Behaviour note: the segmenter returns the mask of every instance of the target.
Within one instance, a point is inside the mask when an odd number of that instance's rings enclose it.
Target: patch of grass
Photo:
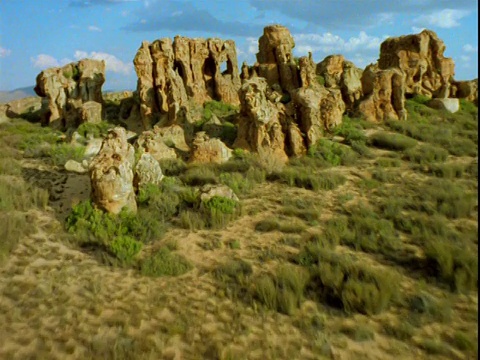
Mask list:
[[[217,184],[219,180],[218,179],[217,175],[213,169],[205,165],[200,166],[194,166],[187,169],[179,178],[187,185],[192,186],[201,186],[207,184]]]
[[[279,221],[275,219],[263,219],[258,222],[255,226],[255,230],[259,232],[267,232],[278,231],[289,234],[300,233],[306,229],[305,225],[303,223],[292,221]]]
[[[50,157],[54,165],[62,166],[69,160],[74,160],[80,162],[84,159],[85,147],[83,146],[74,146],[70,144],[65,143],[56,144],[51,146],[48,150],[45,155]]]
[[[296,261],[309,269],[310,279],[307,289],[309,296],[333,306],[338,307],[349,313],[358,312],[371,315],[379,313],[388,308],[392,300],[398,296],[398,275],[386,269],[374,268],[355,260],[348,256],[335,253],[327,249],[323,249],[318,247],[306,246],[299,254]]]
[[[385,167],[400,167],[402,162],[401,161],[400,159],[394,158],[383,157],[379,157],[375,162],[375,164],[376,166],[384,168]]]
[[[405,341],[411,339],[412,337],[415,333],[415,327],[411,325],[408,321],[404,321],[394,324],[385,324],[383,328],[386,334],[395,338],[401,341]]]
[[[452,304],[448,299],[444,300],[438,300],[429,294],[421,290],[419,293],[412,296],[408,299],[410,311],[417,314],[422,314],[431,317],[435,321],[443,323],[447,323],[451,321],[453,315]]]
[[[333,166],[344,165],[351,165],[355,163],[358,158],[355,152],[351,150],[348,146],[334,142],[325,138],[321,138],[317,143],[311,146],[308,150],[308,156],[323,159],[327,163]]]
[[[424,349],[427,353],[434,355],[451,355],[451,351],[447,344],[446,344],[442,341],[439,339],[433,339],[429,338],[427,339],[423,339],[420,343],[420,347]]]
[[[332,190],[346,182],[346,178],[342,175],[334,172],[326,171],[319,173],[313,173],[306,168],[289,167],[280,172],[275,172],[267,176],[267,179],[271,181],[278,181],[288,185],[315,191],[322,190]]]
[[[425,145],[420,145],[410,149],[406,150],[404,158],[409,161],[411,161],[420,164],[425,164],[435,162],[444,162],[447,158],[449,154],[445,149],[435,146],[427,144],[423,144]]]
[[[48,204],[49,194],[47,190],[38,187],[25,182],[21,179],[10,176],[0,176],[0,211],[27,211],[33,207],[45,209]]]
[[[366,144],[367,138],[363,131],[363,127],[359,122],[354,119],[349,118],[348,116],[344,116],[341,124],[334,129],[334,134],[343,137],[346,144],[352,145],[354,142]]]
[[[107,134],[110,129],[114,127],[113,126],[112,124],[105,121],[101,121],[100,123],[84,123],[79,126],[76,131],[80,135],[85,138],[93,137],[94,138],[104,138]]]
[[[16,246],[21,238],[32,233],[34,231],[34,227],[32,223],[28,218],[26,214],[12,211],[6,212],[0,211],[0,232],[0,266],[6,260],[11,252]]]
[[[213,273],[216,279],[221,283],[222,290],[227,297],[231,299],[237,299],[249,302],[251,301],[251,296],[248,290],[250,279],[253,272],[253,269],[250,263],[241,259],[231,259],[220,265],[214,269]]]
[[[205,221],[208,227],[213,228],[222,228],[226,226],[229,222],[241,215],[241,210],[240,203],[235,200],[220,196],[213,196],[213,197],[201,203],[200,209],[204,215]]]
[[[278,266],[275,275],[265,275],[261,276],[254,281],[253,288],[253,298],[263,304],[266,308],[283,313],[291,316],[295,310],[300,306],[303,299],[305,287],[308,282],[308,272],[303,268],[289,264]]]
[[[366,341],[373,340],[375,336],[375,332],[372,327],[365,324],[355,324],[354,326],[350,325],[345,325],[340,328],[340,332],[341,332],[348,336],[355,341],[360,342]]]
[[[143,244],[129,236],[124,235],[115,237],[112,241],[108,243],[108,249],[121,263],[126,264],[131,264],[135,256],[139,253],[143,246]]]
[[[477,343],[477,339],[475,339],[475,336],[472,336],[473,334],[462,331],[456,331],[453,336],[451,343],[458,349],[462,351],[478,351],[477,348],[478,347]]]
[[[178,276],[190,271],[193,267],[185,258],[172,252],[166,248],[161,248],[139,262],[140,274],[152,277],[171,276]]]
[[[163,159],[159,161],[159,163],[163,174],[167,176],[178,176],[182,174],[187,168],[187,166],[183,160],[179,159]]]
[[[206,227],[205,220],[202,215],[198,211],[190,210],[184,210],[179,213],[178,222],[179,226],[185,229],[192,231],[202,230]]]
[[[403,151],[413,147],[418,143],[415,140],[409,137],[399,134],[393,134],[381,131],[375,133],[370,136],[369,141],[373,146],[384,149],[396,151]]]

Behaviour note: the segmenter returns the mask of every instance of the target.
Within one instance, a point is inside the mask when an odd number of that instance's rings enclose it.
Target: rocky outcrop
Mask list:
[[[133,146],[127,142],[127,135],[125,129],[120,127],[116,127],[110,131],[104,140],[100,151],[91,162],[90,167],[90,175],[92,190],[92,200],[98,207],[110,213],[117,214],[124,208],[128,209],[129,211],[136,212],[137,208],[135,197],[133,182],[134,176],[134,164],[135,158]]]
[[[63,67],[51,68],[44,70],[37,76],[35,91],[42,98],[42,120],[43,124],[52,126],[56,128],[63,129],[71,127],[75,127],[84,122],[100,122],[102,118],[103,101],[101,88],[105,80],[105,64],[103,60],[97,60],[85,59],[78,62],[68,64]]]
[[[348,61],[341,55],[331,55],[326,57],[323,61],[317,64],[316,69],[316,74],[324,79],[324,83],[325,87],[340,90],[347,110],[353,110],[355,104],[363,95],[361,79],[363,71],[355,66],[352,62]]]
[[[444,98],[450,97],[450,88],[454,73],[454,61],[450,58],[444,57],[445,45],[443,41],[431,30],[423,30],[422,33],[392,38],[389,38],[381,44],[380,55],[378,62],[379,69],[384,70],[391,68],[397,68],[405,73],[405,94],[414,95],[423,95],[431,97]]]
[[[239,104],[238,90],[241,84],[238,68],[235,43],[231,40],[209,39],[191,39],[178,36],[173,40],[166,38],[157,40],[152,43],[143,42],[136,55],[134,61],[135,69],[138,76],[137,90],[140,104],[140,113],[144,128],[148,129],[158,122],[164,125],[185,123],[190,101],[199,105],[210,100],[217,100],[236,105]]]
[[[243,148],[255,152],[273,152],[275,156],[285,161],[288,159],[285,149],[285,137],[280,120],[280,111],[276,104],[268,100],[267,96],[268,86],[266,79],[259,77],[255,77],[244,82],[240,91],[241,109],[240,117],[238,121],[238,133],[233,147]]]
[[[270,87],[277,83],[284,90],[288,92],[300,87],[297,67],[292,52],[295,45],[293,38],[289,31],[286,27],[279,25],[271,25],[264,28],[264,33],[259,39],[259,51],[256,56],[257,58],[257,63],[255,67],[255,71],[258,76],[265,78]]]
[[[457,112],[460,108],[459,98],[437,98],[429,100],[426,104],[426,105],[432,108],[439,110],[447,111],[451,113]]]
[[[197,132],[196,137],[193,142],[192,153],[190,161],[196,163],[215,163],[219,164],[227,161],[231,158],[232,154],[232,150],[227,147],[220,139],[216,138],[210,139],[208,135],[202,131],[201,132]]]
[[[452,83],[452,89],[451,93],[452,97],[461,99],[465,99],[474,103],[478,106],[478,79],[467,81],[456,81]]]
[[[366,119],[373,122],[382,121],[390,119],[402,120],[406,120],[405,97],[405,75],[400,69],[392,68],[385,70],[380,70],[376,64],[371,64],[364,70],[361,81],[364,94],[364,98],[359,102],[357,110]]]
[[[151,130],[143,132],[138,138],[135,144],[135,147],[143,152],[146,152],[150,154],[157,160],[177,158],[179,155],[188,153],[191,150],[187,144],[186,145],[184,132],[182,127],[178,125],[173,125],[168,127],[160,127],[156,126]]]

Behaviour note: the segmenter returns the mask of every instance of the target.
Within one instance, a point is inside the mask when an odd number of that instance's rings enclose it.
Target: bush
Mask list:
[[[351,145],[355,142],[358,144],[366,144],[367,138],[363,131],[361,124],[357,121],[346,116],[344,116],[341,125],[337,126],[334,130],[334,134],[340,136],[344,137],[345,143]]]
[[[289,167],[280,172],[275,172],[266,177],[268,180],[279,181],[288,185],[315,191],[320,190],[332,190],[346,182],[346,178],[340,174],[332,172],[313,173],[304,168]]]
[[[187,168],[187,166],[183,160],[179,159],[163,159],[159,161],[159,163],[163,174],[167,176],[178,176],[184,172]]]
[[[97,138],[101,137],[105,137],[110,129],[113,128],[113,125],[105,121],[101,121],[100,123],[82,123],[76,130],[78,134],[85,138],[92,137]]]
[[[290,315],[300,306],[303,299],[305,287],[308,282],[308,272],[301,268],[290,264],[286,264],[279,267],[274,275],[264,275],[256,279],[253,286],[253,298],[257,300],[269,309]]]
[[[108,243],[108,250],[118,259],[124,264],[131,264],[135,256],[139,253],[142,248],[143,244],[129,236],[122,235],[115,238],[112,241]]]
[[[418,143],[413,139],[400,134],[392,134],[384,132],[377,132],[372,134],[369,140],[372,145],[384,149],[398,151],[403,151],[413,147]]]
[[[315,144],[311,146],[308,150],[308,156],[316,158],[320,158],[324,160],[328,163],[334,166],[343,165],[352,165],[357,159],[357,155],[349,147],[332,141],[327,139],[322,138]]]
[[[180,176],[180,178],[186,185],[193,186],[202,186],[206,184],[217,184],[218,180],[217,176],[213,169],[205,165],[201,166],[195,166],[188,169],[185,173]]]
[[[144,259],[140,261],[139,267],[142,275],[153,277],[170,276],[176,276],[184,274],[194,267],[183,257],[172,252],[166,248],[162,248],[160,249]]]
[[[405,159],[419,164],[426,164],[434,162],[442,162],[446,160],[448,156],[448,152],[445,149],[427,144],[409,149],[405,151]]]
[[[201,203],[200,208],[206,219],[206,223],[208,227],[213,228],[222,228],[226,226],[230,221],[236,218],[240,215],[241,210],[240,205],[238,201],[228,198],[220,196],[213,196],[213,197]]]
[[[317,247],[307,246],[298,255],[297,262],[308,267],[310,274],[310,280],[307,286],[307,291],[312,296],[333,306],[339,307],[348,313],[358,312],[370,315],[378,313],[388,308],[390,303],[398,294],[398,275],[385,269],[378,269],[370,267],[366,264],[354,261],[346,255],[341,255],[328,250]]]

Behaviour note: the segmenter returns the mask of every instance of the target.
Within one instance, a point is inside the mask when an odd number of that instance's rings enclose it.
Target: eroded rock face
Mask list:
[[[264,33],[259,39],[259,51],[257,54],[257,60],[256,71],[260,77],[265,78],[269,86],[272,86],[278,83],[283,90],[289,91],[300,87],[297,67],[292,52],[295,45],[293,38],[289,31],[286,27],[279,25],[272,25],[264,28]]]
[[[465,99],[474,103],[478,105],[478,79],[467,81],[455,81],[452,85],[452,97],[461,99]]]
[[[385,70],[379,69],[377,64],[367,66],[363,73],[362,80],[362,86],[365,97],[360,102],[358,106],[359,113],[364,116],[367,120],[376,122],[390,119],[401,120],[405,120],[407,115],[405,107],[405,75],[400,69],[392,68]]]
[[[316,74],[323,77],[325,82],[325,87],[330,88],[336,88],[341,90],[343,100],[347,110],[352,110],[355,104],[363,95],[361,79],[363,71],[355,66],[352,62],[348,61],[341,55],[331,55],[326,57],[323,61],[317,64],[316,70]]]
[[[133,146],[127,142],[127,137],[126,130],[120,127],[116,127],[110,131],[104,140],[100,151],[91,162],[90,167],[90,176],[92,188],[92,200],[98,207],[110,213],[117,214],[124,208],[133,212],[137,211],[133,182],[134,176],[134,163],[135,159]]]
[[[277,157],[286,161],[288,158],[285,149],[285,137],[280,120],[280,111],[278,107],[267,98],[267,80],[261,77],[255,77],[244,82],[240,90],[241,108],[241,112],[239,120],[237,137],[233,146],[256,152],[262,151],[267,152],[273,151]]]
[[[418,34],[402,36],[388,39],[381,44],[380,53],[380,57],[378,63],[379,69],[384,70],[391,68],[397,68],[401,70],[405,73],[405,93],[413,95],[425,95],[431,97],[446,98],[450,96],[450,87],[454,74],[454,61],[450,58],[444,57],[445,45],[443,41],[431,30],[424,30]]]
[[[100,122],[102,118],[103,101],[101,88],[105,80],[105,64],[103,60],[97,60],[85,59],[77,62],[68,64],[63,67],[46,69],[37,76],[35,91],[42,98],[42,122],[56,128],[63,129],[70,127],[75,127],[84,122]]]
[[[148,129],[158,122],[166,125],[179,124],[185,121],[185,117],[188,112],[189,101],[201,105],[208,100],[216,100],[238,105],[239,101],[238,93],[241,83],[238,67],[235,44],[232,40],[208,39],[192,39],[178,36],[173,40],[166,38],[157,40],[152,43],[143,42],[134,59],[135,68],[138,76],[137,91],[139,95],[140,107],[140,113],[144,127]]]
[[[231,158],[232,154],[232,150],[227,147],[220,139],[216,138],[210,139],[208,135],[202,131],[201,132],[197,132],[196,137],[193,142],[191,159],[191,162],[198,163],[222,163],[227,161]]]

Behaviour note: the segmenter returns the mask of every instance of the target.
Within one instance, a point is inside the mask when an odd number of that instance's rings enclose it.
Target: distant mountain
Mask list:
[[[0,104],[9,102],[10,101],[23,98],[32,96],[36,96],[36,94],[33,89],[34,89],[34,86],[29,86],[27,87],[19,88],[14,90],[8,91],[0,91]]]

